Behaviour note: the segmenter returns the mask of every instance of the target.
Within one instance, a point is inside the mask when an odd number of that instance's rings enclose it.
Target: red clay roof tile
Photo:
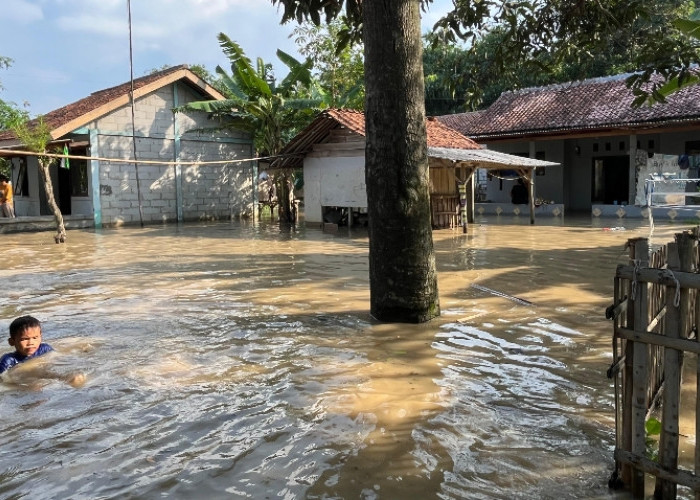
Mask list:
[[[700,86],[689,87],[671,95],[666,102],[637,108],[632,108],[633,94],[624,81],[628,75],[619,75],[614,77],[592,79],[583,81],[505,92],[487,109],[479,112],[440,116],[440,120],[472,138],[479,139],[584,132],[601,129],[622,128],[642,128],[661,124],[692,120],[700,121]]]
[[[55,130],[105,105],[118,98],[128,95],[131,90],[131,82],[127,82],[117,86],[97,91],[84,98],[60,108],[49,112],[43,116],[44,120],[51,130]],[[139,89],[171,74],[184,69],[188,69],[186,65],[179,65],[138,78],[134,79],[134,91]],[[0,133],[0,140],[14,139],[15,135],[12,131],[5,131]]]

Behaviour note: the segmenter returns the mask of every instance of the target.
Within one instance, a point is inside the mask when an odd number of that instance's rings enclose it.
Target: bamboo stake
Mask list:
[[[628,450],[638,456],[644,456],[646,447],[646,432],[645,425],[648,397],[647,389],[649,369],[648,364],[648,346],[641,342],[628,342],[626,352],[627,361],[625,371],[626,380],[625,395],[627,401],[626,412],[629,420],[626,429],[628,434],[626,438],[629,444]],[[635,329],[641,327],[646,330],[647,325],[648,287],[645,282],[637,282],[636,290],[633,294],[632,323]],[[638,262],[640,266],[648,266],[649,252],[649,247],[647,238],[640,238],[631,241],[631,257]],[[633,496],[637,498],[644,498],[644,472],[634,466],[630,473],[629,482]]]
[[[659,446],[659,463],[666,470],[676,470],[678,465],[679,419],[682,354],[679,350],[666,347],[664,351],[664,388],[662,408],[662,431]],[[682,322],[680,312],[680,304],[675,303],[675,289],[666,289],[666,303],[667,311],[664,320],[665,337],[677,339],[682,337],[681,332]],[[657,477],[654,496],[663,499],[675,499],[677,494],[677,486],[675,482]],[[668,243],[668,269],[672,271],[677,270],[681,267],[677,243]]]
[[[621,279],[616,277],[614,280],[614,301],[611,313],[613,321],[614,332],[612,341],[613,355],[613,365],[608,372],[608,377],[614,379],[615,423],[615,449],[621,449],[622,445],[622,437],[621,426],[622,422],[621,415],[620,373],[619,370],[614,370],[614,366],[620,361],[620,346],[621,342],[617,332],[622,323],[622,315],[613,312],[623,300]],[[619,476],[621,469],[621,463],[616,458],[615,463],[615,469],[609,483],[610,488],[617,488],[620,480]],[[619,304],[616,308],[614,304]],[[626,298],[624,303],[627,304]]]
[[[695,430],[696,439],[695,444],[695,475],[700,477],[700,440],[698,440],[698,436],[700,436],[700,355],[696,355],[696,398],[695,417],[696,421]],[[696,291],[695,298],[695,317],[696,341],[700,344],[700,304],[699,295]],[[700,500],[700,490],[695,495],[696,500]],[[698,262],[697,253],[696,254],[696,266]]]

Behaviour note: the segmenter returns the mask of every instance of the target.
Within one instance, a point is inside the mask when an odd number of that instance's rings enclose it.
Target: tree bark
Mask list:
[[[363,2],[363,31],[365,54],[366,179],[369,220],[369,259],[371,315],[380,321],[417,323],[428,321],[440,314],[435,260],[430,219],[429,177],[425,115],[419,0],[373,0]]]
[[[54,238],[56,243],[65,243],[66,237],[66,233],[62,214],[55,200],[53,192],[53,187],[49,169],[51,162],[50,158],[40,157],[38,161],[39,165],[39,170],[43,181],[48,204],[55,218],[57,228],[57,232]]]
[[[296,215],[292,209],[292,192],[290,187],[291,181],[291,176],[289,170],[282,170],[277,178],[278,180],[276,187],[279,217],[280,221],[291,223],[296,221]]]

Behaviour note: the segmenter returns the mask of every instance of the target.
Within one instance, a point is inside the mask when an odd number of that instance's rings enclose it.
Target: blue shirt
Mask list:
[[[0,373],[4,372],[16,365],[23,362],[47,353],[54,350],[49,344],[41,343],[39,347],[35,353],[29,356],[23,356],[16,352],[8,353],[4,355],[0,358]]]

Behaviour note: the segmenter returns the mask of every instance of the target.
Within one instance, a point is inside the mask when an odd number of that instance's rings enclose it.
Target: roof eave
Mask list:
[[[221,93],[197,76],[189,69],[183,68],[166,75],[148,84],[134,90],[134,99],[137,99],[165,86],[180,80],[187,80],[202,91],[217,100],[221,100],[225,98]],[[82,127],[96,119],[106,114],[130,103],[130,95],[127,93],[104,104],[52,130],[51,135],[52,139],[57,139],[73,131]]]
[[[581,137],[618,135],[622,133],[630,133],[660,129],[677,128],[690,125],[700,125],[700,116],[685,118],[613,123],[593,125],[585,127],[577,126],[540,129],[528,129],[490,133],[472,133],[468,136],[476,141],[497,141],[531,139],[546,139],[550,140]]]

